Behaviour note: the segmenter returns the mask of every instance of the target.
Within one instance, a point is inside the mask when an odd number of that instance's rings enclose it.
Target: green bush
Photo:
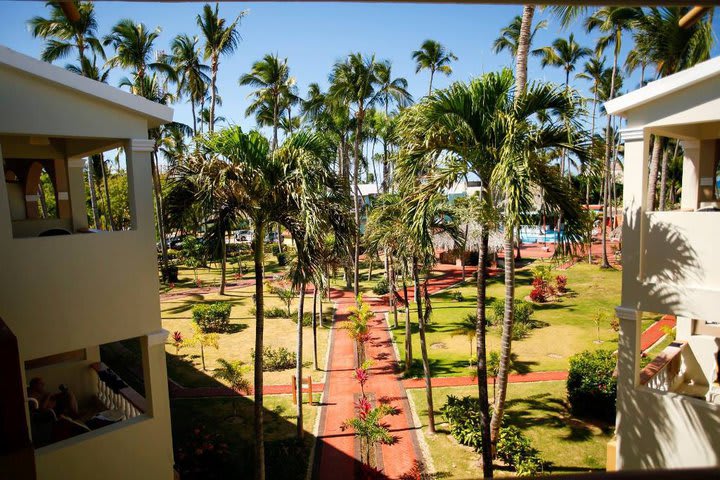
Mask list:
[[[306,327],[311,326],[312,324],[312,313],[310,312],[304,312],[303,314],[303,318],[302,325]],[[295,311],[291,317],[292,321],[297,324],[297,311]]]
[[[286,310],[280,307],[272,307],[264,309],[264,318],[282,318],[287,317]],[[249,314],[254,316],[257,311],[255,306],[249,308]]]
[[[450,425],[450,433],[460,444],[472,447],[478,453],[482,453],[482,437],[480,425],[480,411],[478,399],[468,396],[461,398],[449,395],[446,404],[441,407],[440,411]],[[533,448],[529,440],[514,426],[501,427],[497,448],[497,456],[514,469],[519,476],[526,476],[535,475],[543,470],[545,463],[540,456],[538,451]]]
[[[229,319],[231,311],[231,305],[226,302],[215,302],[207,304],[198,304],[192,307],[192,313],[193,319],[203,333],[222,333],[226,332],[229,326]]]
[[[535,322],[531,319],[534,309],[532,303],[519,299],[515,299],[514,304],[514,322],[515,326],[521,324],[526,325],[528,329],[533,328],[536,326]],[[504,300],[494,300],[491,305],[491,313],[492,323],[498,325],[502,324],[504,317]]]
[[[285,370],[293,367],[296,365],[297,357],[295,352],[291,352],[284,347],[274,348],[266,345],[263,349],[263,371],[276,371]],[[255,351],[251,349],[251,355],[254,361],[255,355]]]
[[[377,295],[386,295],[389,291],[389,285],[386,279],[385,278],[381,278],[372,289],[373,293]]]
[[[616,365],[616,359],[612,352],[605,350],[585,351],[570,357],[567,384],[568,398],[572,413],[579,416],[590,416],[610,422],[614,422],[616,410],[617,382],[613,375]]]
[[[458,302],[462,302],[464,300],[464,296],[460,290],[454,290],[450,292],[450,297],[454,300]]]

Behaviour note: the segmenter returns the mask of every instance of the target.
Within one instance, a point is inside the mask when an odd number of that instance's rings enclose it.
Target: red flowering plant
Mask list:
[[[363,303],[362,296],[358,296],[357,301],[357,306],[351,308],[348,318],[349,322],[345,326],[352,339],[356,342],[357,358],[357,365],[362,365],[365,358],[365,345],[371,338],[368,322],[373,318],[374,314],[367,304]]]
[[[566,293],[567,291],[567,276],[562,275],[558,275],[555,280],[556,280],[556,287],[558,292],[561,293]]]
[[[222,466],[226,463],[229,450],[228,446],[220,435],[207,432],[204,426],[196,426],[189,436],[176,451],[175,457],[177,469],[183,478],[199,478],[208,479],[221,477]]]
[[[552,268],[550,265],[542,264],[537,264],[533,269],[533,281],[532,283],[533,289],[530,294],[530,298],[535,302],[542,303],[549,301],[551,296],[555,295],[555,288],[551,285],[552,275]]]
[[[399,413],[397,409],[386,403],[382,403],[374,407],[368,399],[363,395],[355,404],[356,416],[343,422],[341,426],[342,431],[349,429],[353,430],[355,436],[360,438],[365,447],[361,449],[361,460],[364,465],[372,466],[372,461],[371,454],[375,446],[380,444],[391,445],[397,442],[397,438],[391,434],[387,425],[382,423],[382,419],[387,415],[396,415]]]
[[[184,339],[182,333],[179,331],[174,331],[172,335],[172,340],[171,344],[175,347],[176,351],[176,355],[179,355],[179,351],[183,346]]]

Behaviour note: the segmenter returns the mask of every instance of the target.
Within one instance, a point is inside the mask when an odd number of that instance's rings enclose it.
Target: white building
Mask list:
[[[625,117],[628,127],[621,132],[625,145],[622,303],[617,309],[621,327],[618,362],[617,468],[626,470],[660,468],[717,467],[720,463],[720,386],[718,382],[718,355],[720,344],[720,215],[715,189],[720,146],[720,57],[658,81],[604,104],[608,113]],[[684,152],[681,211],[647,211],[649,143],[651,134],[681,140]],[[644,312],[677,315],[677,340],[645,369],[640,369],[641,316]]]
[[[0,464],[0,479],[172,479],[173,459],[164,343],[168,333],[161,328],[150,161],[154,142],[148,139],[148,129],[172,121],[173,110],[0,46],[0,243]],[[83,170],[89,155],[124,147],[128,174],[128,193],[131,225],[128,230],[104,232],[89,231]],[[114,423],[65,439],[54,438],[55,412],[41,417],[26,388],[31,378],[43,378],[49,394],[65,384],[74,392],[85,421],[98,411],[111,412]],[[125,340],[137,343],[137,368],[143,379],[144,396],[108,374],[100,356],[101,347]],[[56,208],[52,218],[38,214],[38,186],[43,169],[50,178]]]

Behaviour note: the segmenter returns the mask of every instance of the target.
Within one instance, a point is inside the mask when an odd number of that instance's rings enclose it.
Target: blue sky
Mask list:
[[[454,73],[449,77],[436,77],[435,86],[442,87],[456,80],[466,80],[482,73],[514,65],[508,53],[494,54],[491,49],[492,42],[515,15],[521,13],[522,6],[458,5],[295,3],[231,3],[220,4],[221,15],[230,18],[245,10],[249,11],[241,24],[242,41],[234,56],[222,59],[219,77],[219,88],[224,104],[219,113],[245,128],[253,127],[254,120],[244,116],[250,89],[238,86],[237,79],[266,53],[275,53],[288,59],[292,75],[296,78],[303,96],[309,83],[317,82],[325,87],[331,66],[348,53],[358,51],[392,61],[395,76],[403,76],[408,80],[411,93],[418,99],[427,92],[428,72],[415,73],[411,53],[427,38],[438,40],[454,52],[460,59],[453,65]],[[100,2],[95,4],[99,22],[99,34],[104,35],[118,19],[129,18],[153,28],[160,25],[162,32],[156,47],[167,50],[172,38],[179,33],[198,34],[195,18],[202,7],[202,3],[146,3]],[[28,55],[39,57],[43,42],[31,36],[25,22],[35,15],[48,15],[43,2],[0,2],[0,10],[5,21],[0,32],[0,43]],[[567,37],[572,30],[580,44],[593,47],[595,38],[586,34],[578,25],[564,30],[551,18],[549,27],[538,34],[533,47],[545,46],[559,36]],[[538,59],[532,59],[529,68],[529,78],[563,82],[564,74],[556,68],[541,69]],[[176,120],[192,123],[188,104],[176,104]],[[639,83],[639,72],[625,83],[625,88],[633,88]],[[109,83],[116,85],[124,72],[114,71]],[[574,84],[585,92],[588,83],[578,79]],[[536,21],[549,17],[548,12],[538,11]],[[716,14],[714,24],[716,32],[720,31],[720,20]],[[629,37],[623,50],[631,48]],[[720,52],[716,45],[713,56]]]

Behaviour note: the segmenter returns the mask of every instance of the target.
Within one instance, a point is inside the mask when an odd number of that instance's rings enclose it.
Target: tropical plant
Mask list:
[[[595,351],[584,351],[570,358],[567,384],[568,398],[573,415],[596,417],[610,422],[614,422],[616,410],[617,381],[613,373],[616,367],[617,360],[610,350],[597,350]]]
[[[416,74],[423,70],[430,70],[430,77],[428,95],[432,94],[432,86],[434,75],[437,71],[448,76],[452,73],[452,68],[450,65],[453,61],[457,61],[458,57],[437,41],[429,39],[423,42],[419,50],[413,51],[412,57],[416,64]]]
[[[476,316],[473,314],[467,314],[458,324],[458,325],[451,333],[452,336],[465,336],[468,340],[470,344],[470,357],[473,357],[473,342],[476,336]]]
[[[246,394],[250,392],[250,382],[244,377],[245,367],[243,361],[229,361],[220,357],[217,361],[220,367],[216,367],[213,373],[213,377],[226,381],[234,392],[242,392]],[[237,410],[236,397],[233,395],[233,416],[237,417]]]
[[[591,56],[592,52],[589,48],[581,47],[575,40],[574,34],[571,33],[567,39],[559,38],[553,41],[552,46],[545,47],[541,50],[542,54],[541,63],[541,67],[552,66],[562,68],[565,73],[565,86],[569,87],[570,74],[574,71],[578,63],[582,58]]]
[[[232,306],[227,302],[214,302],[207,304],[197,304],[193,306],[192,311],[193,322],[201,329],[203,333],[222,333],[226,332],[229,326],[229,319]]]
[[[522,23],[522,16],[516,15],[507,27],[502,28],[500,36],[493,41],[493,52],[498,54],[506,50],[510,53],[513,59],[516,57],[518,49]],[[547,28],[548,22],[544,20],[535,25],[532,29],[529,41],[531,45],[538,30]],[[543,54],[543,49],[535,49],[530,52],[533,56],[539,56]]]
[[[210,60],[210,99],[208,129],[212,134],[216,122],[217,86],[217,78],[220,62],[220,57],[231,55],[237,47],[240,40],[239,27],[240,20],[247,12],[242,12],[231,22],[219,17],[219,7],[216,2],[215,9],[209,4],[204,4],[202,13],[196,17],[196,22],[201,31],[204,41],[204,60]]]
[[[278,347],[264,346],[262,355],[263,371],[278,371],[290,369],[297,363],[297,355],[284,347]],[[256,360],[255,350],[251,348],[251,357]]]
[[[215,333],[209,333],[203,332],[200,326],[196,324],[193,324],[193,330],[194,332],[192,338],[187,342],[189,346],[197,346],[200,348],[201,358],[201,365],[204,372],[206,370],[205,357],[204,353],[206,348],[212,348],[219,349],[219,334]]]
[[[270,285],[269,289],[270,293],[277,296],[285,304],[286,310],[286,317],[289,318],[292,316],[291,311],[291,305],[292,301],[295,297],[295,293],[292,288],[287,288],[279,283],[275,285]]]
[[[210,78],[207,74],[211,67],[201,63],[197,36],[191,37],[186,34],[182,34],[175,37],[171,44],[171,55],[170,62],[174,66],[178,80],[178,97],[183,96],[187,96],[191,107],[193,122],[193,135],[198,135],[198,123],[197,119],[196,106],[201,102],[205,95],[210,82]]]
[[[300,100],[294,93],[294,78],[290,77],[287,59],[280,59],[277,55],[267,54],[261,60],[254,63],[250,72],[242,75],[239,80],[240,86],[250,86],[257,89],[249,95],[254,99],[247,108],[245,113],[247,117],[255,112],[258,125],[263,125],[267,122],[264,117],[265,112],[270,113],[269,124],[273,130],[271,149],[276,150],[278,143],[278,128],[280,127],[283,111]]]

